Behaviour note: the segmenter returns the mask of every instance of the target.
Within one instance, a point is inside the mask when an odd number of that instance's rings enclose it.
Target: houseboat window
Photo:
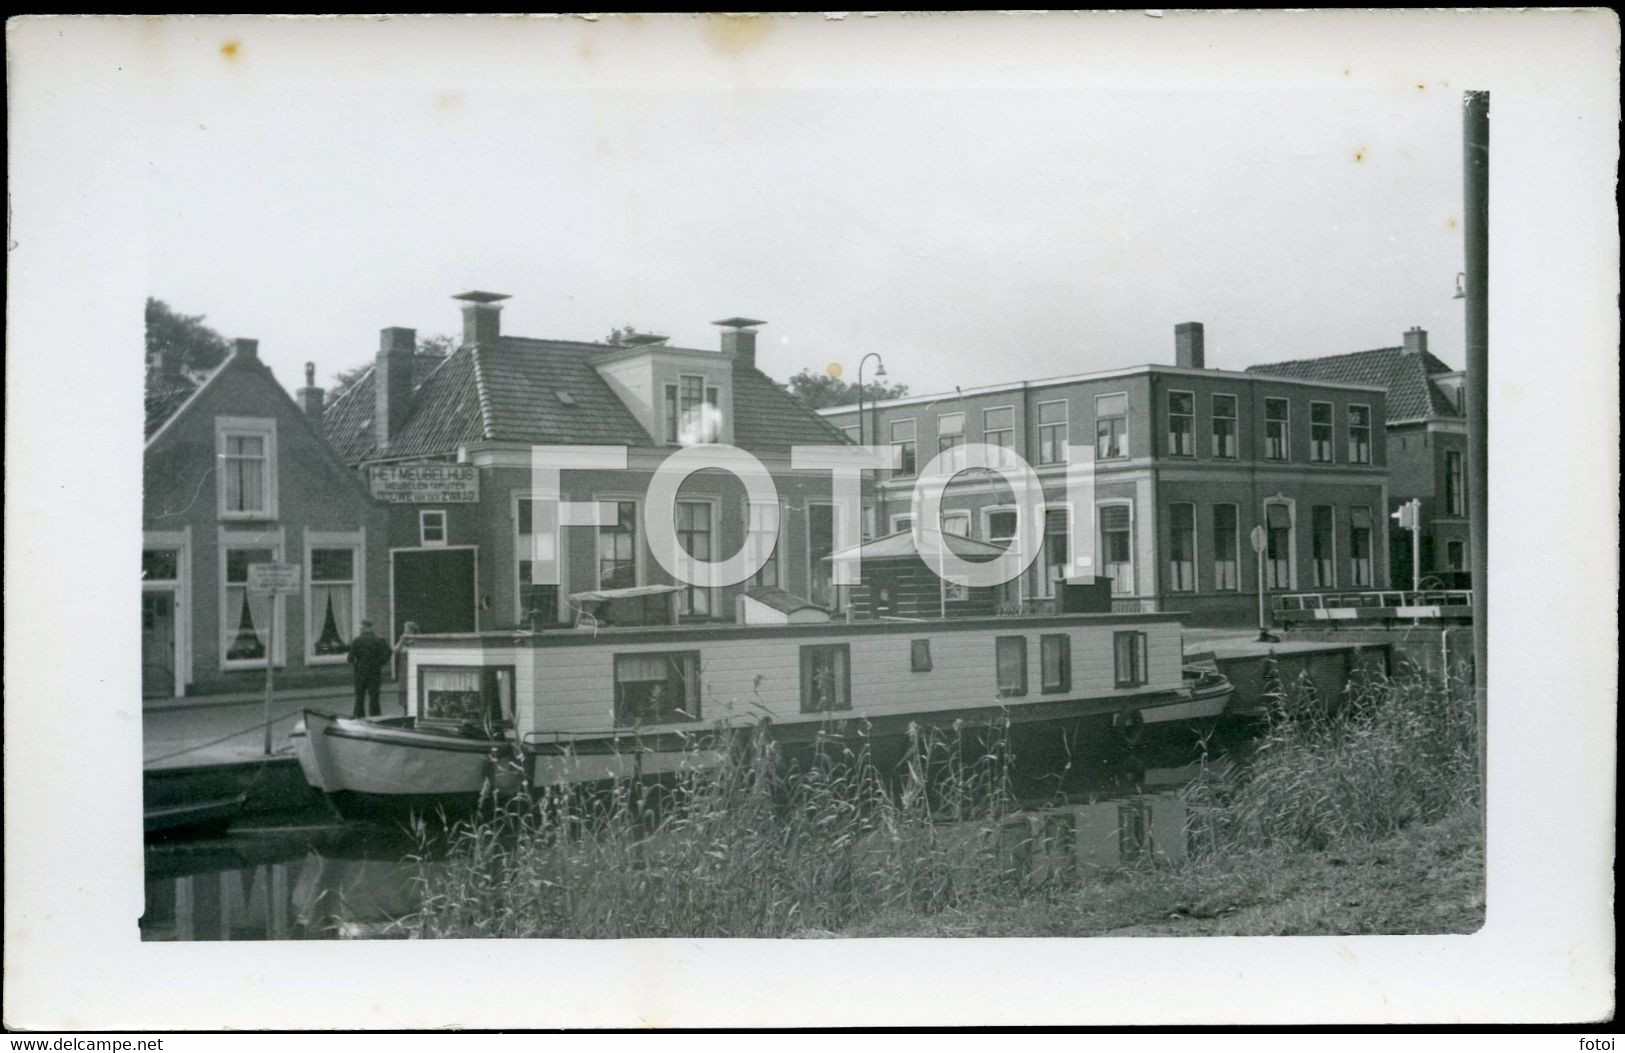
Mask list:
[[[1071,639],[1068,634],[1050,634],[1041,637],[1041,692],[1046,693],[1066,692],[1071,689],[1070,645]]]
[[[629,588],[637,586],[637,504],[633,501],[615,501],[616,523],[598,527],[598,588],[605,589]]]
[[[1169,391],[1168,396],[1169,456],[1194,456],[1195,409],[1195,396],[1193,392]]]
[[[1453,517],[1462,517],[1466,515],[1465,498],[1465,472],[1463,455],[1457,451],[1446,451],[1445,458],[1446,471],[1445,480],[1445,503],[1449,515]]]
[[[1068,403],[1064,400],[1042,402],[1038,403],[1038,464],[1043,465],[1066,463],[1068,456]]]
[[[1239,588],[1239,510],[1236,504],[1218,504],[1213,507],[1214,517],[1214,589],[1219,590],[1234,590]]]
[[[930,644],[930,639],[919,639],[911,641],[911,672],[929,672],[933,669]]]
[[[443,510],[425,510],[420,512],[420,544],[425,547],[434,546],[444,546],[447,542],[447,513]]]
[[[916,422],[912,419],[892,421],[889,426],[891,446],[898,451],[898,466],[892,472],[892,478],[903,478],[915,476],[917,468]]]
[[[308,652],[316,656],[334,656],[348,652],[355,619],[356,551],[353,547],[340,548],[314,548],[310,549],[309,604],[306,621]]]
[[[1331,588],[1336,587],[1334,539],[1334,509],[1330,506],[1313,506],[1311,510],[1311,539],[1314,585],[1318,588]]]
[[[948,454],[943,460],[944,467],[951,473],[964,466],[963,450],[965,419],[964,412],[938,415],[938,441],[939,455]]]
[[[1330,463],[1333,459],[1334,428],[1333,421],[1333,407],[1331,403],[1319,402],[1310,402],[1310,461],[1317,463]]]
[[[709,502],[678,501],[677,506],[677,534],[680,545],[695,560],[710,561],[713,557],[713,508]],[[685,615],[708,617],[713,613],[712,589],[689,584],[682,587],[680,612]]]
[[[1049,599],[1056,594],[1057,583],[1065,579],[1069,568],[1068,542],[1069,534],[1069,512],[1065,507],[1044,509],[1044,534],[1040,556],[1039,596]]]
[[[274,605],[273,598],[266,594],[247,590],[249,564],[275,562],[275,551],[268,548],[229,548],[226,553],[226,572],[224,586],[225,640],[225,657],[228,662],[263,662],[267,652],[267,642]]]
[[[1268,587],[1274,589],[1291,589],[1292,539],[1291,514],[1287,505],[1279,503],[1265,505],[1267,538],[1266,561]]]
[[[423,667],[418,668],[418,722],[482,726],[488,733],[495,733],[503,723],[512,720],[514,709],[514,672],[512,667]]]
[[[1169,585],[1172,592],[1195,592],[1196,543],[1195,505],[1188,503],[1178,503],[1169,505]]]
[[[1147,655],[1147,634],[1143,632],[1127,631],[1114,633],[1114,661],[1115,685],[1120,688],[1142,686],[1148,682]]]
[[[1351,404],[1348,408],[1349,462],[1353,464],[1371,464],[1371,411],[1369,405]]]
[[[849,644],[804,646],[800,647],[801,685],[801,712],[827,712],[851,709],[850,668]]]
[[[620,726],[629,726],[694,721],[701,717],[699,651],[617,654],[614,659],[615,693],[615,723]]]
[[[1212,454],[1215,459],[1233,459],[1237,457],[1237,434],[1238,426],[1237,397],[1233,395],[1215,394],[1212,398]]]
[[[748,525],[747,538],[747,550],[752,559],[766,559],[760,569],[751,580],[750,587],[778,587],[780,583],[778,559],[778,532],[769,521],[770,507],[757,504],[747,500],[746,511]],[[783,509],[780,507],[778,522],[781,526],[784,520]]]
[[[1128,457],[1127,440],[1127,394],[1117,394],[1096,396],[1097,460]]]
[[[142,580],[147,581],[172,581],[178,579],[179,552],[174,549],[144,549],[142,555]]]
[[[1373,585],[1372,574],[1372,537],[1371,512],[1368,507],[1351,507],[1350,515],[1351,585],[1369,587]]]
[[[1127,504],[1102,505],[1098,510],[1101,539],[1101,551],[1105,575],[1112,579],[1112,594],[1125,595],[1134,594],[1135,586],[1132,560],[1131,517],[1131,506]]]
[[[1014,414],[1013,407],[999,407],[984,410],[984,441],[990,446],[997,448],[998,452],[994,456],[994,465],[1007,465],[1012,463],[1011,452],[1014,448]]]
[[[1265,459],[1276,460],[1284,461],[1289,459],[1289,403],[1287,399],[1267,398],[1264,400],[1265,412]]]
[[[1027,694],[1027,642],[1024,636],[1005,636],[996,638],[996,672],[998,693],[1000,697],[1017,697]]]

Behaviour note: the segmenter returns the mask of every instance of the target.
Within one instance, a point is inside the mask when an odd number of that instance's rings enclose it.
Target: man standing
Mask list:
[[[352,667],[355,696],[354,718],[359,719],[380,714],[381,673],[384,667],[389,664],[392,654],[391,648],[374,633],[373,622],[364,619],[359,633],[351,644],[347,658]]]

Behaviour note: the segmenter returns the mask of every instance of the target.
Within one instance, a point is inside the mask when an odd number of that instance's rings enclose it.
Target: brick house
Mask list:
[[[672,582],[652,556],[643,523],[653,470],[677,449],[699,442],[721,442],[748,450],[772,472],[780,500],[780,533],[772,537],[750,516],[742,485],[730,474],[712,471],[692,474],[681,488],[674,513],[679,541],[696,558],[721,560],[748,543],[771,557],[750,582],[726,589],[684,588],[679,606],[685,620],[730,620],[736,595],[749,587],[779,587],[829,606],[836,602],[825,558],[835,547],[829,474],[790,471],[791,446],[843,444],[842,433],[805,409],[754,365],[758,320],[725,319],[718,350],[677,347],[656,336],[626,332],[609,343],[523,338],[500,332],[501,294],[462,293],[463,331],[460,346],[442,359],[417,355],[413,329],[385,328],[373,367],[326,410],[325,433],[342,458],[377,487],[390,472],[454,478],[454,486],[426,485],[389,505],[385,560],[388,564],[392,632],[411,620],[424,632],[480,630],[524,624],[534,616],[549,624],[569,624],[571,592]],[[629,450],[626,469],[564,470],[560,496],[567,500],[612,502],[618,507],[614,526],[561,528],[560,585],[532,582],[532,444],[625,446]]]
[[[200,383],[161,373],[148,387],[145,424],[142,575],[144,696],[157,697],[256,687],[262,682],[269,649],[290,683],[347,679],[346,650],[363,617],[381,618],[386,609],[387,567],[372,554],[385,529],[382,511],[325,441],[319,427],[321,393],[309,382],[314,370],[307,365],[307,384],[297,404],[258,357],[256,340],[236,340],[231,354]],[[248,593],[247,566],[263,561],[301,564],[301,594],[274,599]]]
[[[1386,392],[1386,449],[1389,474],[1389,513],[1413,498],[1420,500],[1423,527],[1419,540],[1421,576],[1451,587],[1466,587],[1470,582],[1466,423],[1463,398],[1464,371],[1455,370],[1428,350],[1427,331],[1415,326],[1405,333],[1402,346],[1249,367],[1250,373],[1381,386]],[[1412,539],[1390,517],[1388,524],[1391,580],[1396,587],[1410,588],[1412,580]]]
[[[1388,506],[1384,390],[1369,384],[1264,376],[1206,368],[1203,326],[1186,322],[1176,328],[1175,362],[986,386],[941,395],[895,398],[864,408],[863,437],[900,448],[903,466],[881,482],[870,528],[884,535],[913,523],[912,490],[916,472],[937,454],[968,442],[1010,448],[1031,463],[1045,490],[1045,524],[1039,556],[1017,585],[1023,604],[1051,605],[1066,562],[1070,507],[1064,488],[1068,441],[1095,446],[1094,537],[1098,571],[1112,578],[1115,609],[1188,611],[1195,622],[1243,622],[1257,615],[1258,564],[1248,540],[1255,525],[1267,528],[1266,589],[1275,593],[1385,586],[1387,567],[1380,517]],[[1003,544],[1016,533],[1016,515],[1007,486],[985,474],[967,473],[951,484],[944,499],[941,529]],[[850,405],[820,411],[855,441],[859,433],[858,409]]]

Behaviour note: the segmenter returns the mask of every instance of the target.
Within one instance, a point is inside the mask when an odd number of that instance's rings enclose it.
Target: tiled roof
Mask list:
[[[1376,385],[1386,389],[1386,417],[1389,422],[1409,421],[1432,417],[1457,417],[1461,416],[1432,378],[1437,374],[1454,372],[1451,367],[1429,352],[1408,353],[1401,347],[1391,347],[1317,358],[1250,366],[1246,372],[1333,382]]]
[[[387,451],[377,451],[373,428],[374,400],[371,370],[325,412],[324,425],[328,439],[346,461],[354,464],[372,457],[429,457],[453,453],[460,444],[482,440],[527,443],[566,443],[650,446],[654,441],[594,367],[595,357],[613,348],[609,345],[503,336],[494,341],[463,347],[446,357],[420,385],[401,429]],[[795,444],[847,443],[844,433],[801,406],[766,375],[734,361],[734,442],[744,448],[786,448]]]
[[[151,386],[146,390],[144,399],[145,415],[145,437],[150,438],[196,390],[196,385],[183,379],[171,383]]]

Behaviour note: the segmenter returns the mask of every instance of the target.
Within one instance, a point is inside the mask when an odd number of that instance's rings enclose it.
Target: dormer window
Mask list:
[[[672,444],[691,445],[719,442],[722,434],[719,387],[707,385],[703,376],[683,374],[677,384],[668,384],[665,388],[665,441]]]

